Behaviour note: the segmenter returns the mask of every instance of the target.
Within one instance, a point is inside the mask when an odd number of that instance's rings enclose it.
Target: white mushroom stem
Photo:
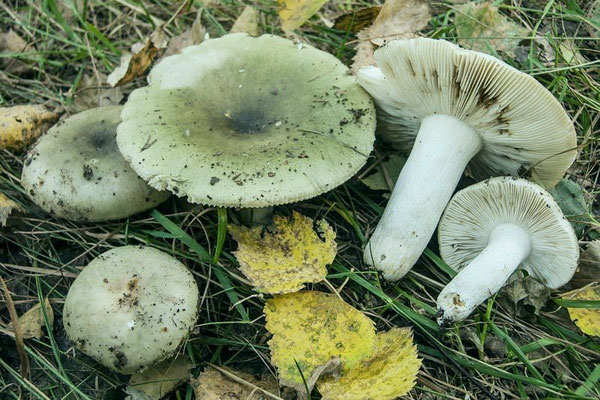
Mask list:
[[[403,277],[416,262],[431,238],[443,211],[451,197],[467,164],[482,149],[482,143],[478,133],[457,118],[445,115],[432,115],[423,119],[411,153],[397,181],[393,192],[380,221],[365,249],[364,261],[382,271],[386,279],[394,281]]]
[[[443,325],[465,319],[476,307],[499,290],[523,261],[529,256],[532,246],[529,234],[521,228],[512,224],[502,224],[495,228],[490,235],[487,246],[472,262],[459,272],[437,297],[438,315],[438,324]]]
[[[240,216],[243,223],[249,226],[262,225],[267,225],[271,220],[273,216],[274,207],[264,207],[262,208],[245,208],[240,210]]]

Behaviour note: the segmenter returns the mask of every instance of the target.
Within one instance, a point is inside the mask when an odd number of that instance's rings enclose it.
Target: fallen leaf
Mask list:
[[[594,308],[568,308],[568,312],[571,319],[582,331],[588,335],[595,336],[600,336],[600,309]],[[600,301],[600,283],[597,283],[576,291],[567,293],[563,295],[563,299],[576,300],[583,300]]]
[[[207,367],[196,379],[191,379],[190,383],[194,389],[195,397],[196,400],[222,400],[227,399],[264,400],[269,397],[265,396],[265,392],[275,395],[279,395],[279,386],[275,378],[271,375],[267,375],[263,379],[258,380],[251,375],[247,373],[223,367],[218,368],[225,372],[223,373],[211,367]]]
[[[5,226],[9,216],[12,212],[16,210],[21,210],[21,207],[15,202],[2,193],[0,193],[0,222],[1,226]]]
[[[34,52],[35,48],[27,43],[24,39],[11,29],[8,32],[0,33],[0,53],[19,53]],[[2,70],[8,73],[17,74],[24,72],[30,68],[29,64],[26,59],[19,57],[8,57],[6,58],[0,58],[0,66]],[[37,58],[35,55],[31,58]],[[35,60],[29,59],[30,62]]]
[[[183,48],[203,42],[206,35],[206,30],[201,22],[202,8],[197,13],[194,21],[190,29],[174,37],[170,40],[163,56],[164,57],[180,53]]]
[[[489,2],[478,4],[471,2],[457,7],[457,12],[455,18],[455,23],[458,39],[458,43],[465,48],[487,53],[492,54],[496,51],[501,51],[511,56],[514,56],[514,52],[522,38],[528,35],[529,30],[515,23],[499,12],[498,8]]]
[[[561,56],[568,65],[575,65],[584,64],[588,62],[583,56],[572,38],[564,38],[559,44],[560,52]]]
[[[29,339],[34,338],[41,339],[44,335],[42,328],[45,324],[43,312],[40,303],[37,303],[21,316],[18,319],[19,326],[24,339]],[[51,327],[53,326],[54,316],[52,308],[48,299],[46,298],[44,303],[49,325]],[[11,322],[7,328],[12,332],[13,330]]]
[[[300,394],[306,394],[305,383],[310,392],[319,377],[323,375],[349,371],[363,359],[371,355],[375,347],[376,340],[373,322],[362,313],[341,300],[338,296],[314,291],[305,291],[278,296],[267,301],[265,308],[267,330],[274,335],[268,343],[271,353],[271,361],[278,368],[280,383],[285,386],[293,387]]]
[[[259,11],[253,7],[247,4],[242,13],[238,17],[230,30],[230,33],[246,33],[252,36],[257,36],[260,34],[259,29]]]
[[[107,82],[107,76],[103,74],[99,73],[90,76],[86,75],[82,78],[73,97],[74,99],[73,110],[76,112],[80,112],[92,108],[119,104],[124,97],[120,87],[110,87]]]
[[[583,189],[574,181],[567,179],[561,179],[557,184],[555,188],[551,189],[550,192],[556,201],[563,213],[570,221],[578,237],[582,236],[586,227],[585,221],[588,220],[586,203]]]
[[[297,212],[293,212],[292,218],[276,215],[273,219],[273,224],[266,229],[261,226],[250,228],[233,225],[229,225],[229,230],[234,239],[238,242],[238,250],[233,252],[240,264],[240,269],[258,292],[274,294],[295,292],[303,288],[306,283],[314,283],[324,280],[327,274],[326,265],[332,262],[336,254],[335,233],[325,220],[317,221],[318,233],[313,230],[313,220]]]
[[[167,47],[167,39],[161,26],[155,30],[143,44],[134,44],[132,47],[132,53],[125,53],[121,56],[120,65],[108,75],[107,81],[111,87],[123,85],[142,75],[150,66],[157,55],[159,50]]]
[[[413,342],[413,336],[410,328],[394,328],[386,332],[378,333],[376,337],[376,350],[370,357],[361,361],[357,366],[341,376],[338,380],[328,377],[318,383],[317,386],[323,400],[359,400],[368,399],[391,400],[408,393],[414,386],[416,382],[416,377],[421,365],[421,360],[417,356],[417,349]]]
[[[498,295],[501,300],[505,299],[510,300],[507,302],[501,301],[502,305],[506,307],[511,313],[519,315],[523,312],[522,305],[530,305],[534,307],[536,316],[545,305],[549,299],[552,291],[534,277],[530,276],[525,277],[520,277],[507,284],[500,290]]]
[[[600,282],[600,240],[596,240],[588,244],[586,250],[582,252],[579,261],[578,267],[573,277],[569,283],[575,289],[583,287],[595,282]]]
[[[370,7],[366,7],[350,11],[339,14],[333,17],[334,23],[333,28],[343,31],[356,33],[371,25],[380,12],[382,7],[380,6],[372,6]]]
[[[278,0],[279,6],[278,12],[282,22],[282,29],[288,33],[298,28],[302,25],[322,7],[328,0]]]
[[[405,157],[394,154],[392,154],[387,161],[383,162],[381,166],[377,168],[376,172],[371,174],[366,177],[360,180],[372,190],[384,190],[389,191],[393,190],[395,184],[406,161]]]
[[[49,111],[44,105],[20,105],[16,106],[0,108],[0,149],[8,149],[18,151],[22,150],[33,142],[47,130],[52,124],[58,120],[60,114]]]
[[[375,62],[373,54],[377,46],[381,46],[392,40],[409,38],[415,36],[415,33],[422,29],[428,24],[431,17],[428,4],[425,0],[386,0],[378,15],[371,26],[360,31],[357,36],[359,41],[356,50],[358,51],[353,59],[352,71],[356,72],[361,67],[368,65],[373,65]]]
[[[191,369],[192,365],[185,354],[181,354],[175,358],[170,358],[161,362],[142,372],[132,375],[126,390],[127,393],[137,391],[142,392],[151,399],[156,400],[160,399],[172,391],[178,386],[189,379]]]

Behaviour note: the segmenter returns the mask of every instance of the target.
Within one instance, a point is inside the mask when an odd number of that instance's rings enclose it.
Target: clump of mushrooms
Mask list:
[[[82,221],[103,221],[124,218],[153,207],[164,201],[169,196],[169,192],[159,192],[153,189],[134,172],[119,152],[116,142],[116,128],[120,121],[121,105],[91,109],[75,115],[60,122],[49,130],[35,145],[28,154],[23,168],[21,182],[26,192],[34,202],[46,211],[67,219]]]
[[[185,49],[180,54],[167,57],[154,67],[149,76],[149,86],[135,90],[130,96],[121,115],[123,121],[118,128],[117,142],[122,153],[136,172],[158,190],[168,190],[193,202],[226,207],[261,208],[303,200],[330,190],[349,179],[366,161],[374,143],[375,109],[371,99],[336,57],[307,45],[295,44],[289,40],[266,34],[257,38],[242,34],[229,34]]]
[[[500,177],[481,182],[458,192],[449,203],[441,219],[438,230],[440,253],[444,261],[459,272],[437,297],[438,323],[444,325],[465,319],[484,300],[493,295],[504,285],[518,268],[526,271],[550,288],[557,288],[568,282],[576,271],[579,254],[578,240],[572,227],[550,194],[541,187],[527,180],[508,177]]]
[[[66,298],[63,313],[65,331],[78,349],[113,370],[127,374],[135,373],[171,355],[187,337],[197,318],[199,292],[193,276],[183,264],[168,254],[153,248],[138,246],[124,246],[107,251],[96,258],[81,272],[71,286]]]
[[[405,275],[415,263],[432,236],[441,215],[465,169],[474,178],[481,179],[496,175],[518,175],[522,169],[529,169],[544,186],[551,187],[562,177],[576,156],[576,138],[574,128],[566,112],[552,94],[533,78],[486,54],[462,49],[446,41],[421,38],[394,41],[376,51],[375,57],[378,65],[362,68],[358,74],[358,82],[374,97],[378,110],[378,131],[384,139],[404,150],[413,149],[401,172],[385,211],[365,250],[364,261],[383,271],[386,279],[396,280]]]

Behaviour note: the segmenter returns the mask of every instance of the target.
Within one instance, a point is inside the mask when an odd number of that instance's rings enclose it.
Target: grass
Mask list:
[[[57,319],[44,338],[24,341],[31,371],[27,379],[21,377],[14,338],[0,335],[0,399],[120,399],[127,378],[103,368],[71,347],[63,331],[61,313],[64,298],[75,275],[92,259],[108,249],[127,244],[147,244],[178,257],[195,273],[202,296],[199,324],[184,348],[196,365],[193,372],[196,376],[208,363],[236,367],[255,374],[276,373],[269,363],[268,337],[262,316],[263,296],[257,296],[236,268],[235,244],[226,233],[226,223],[238,221],[238,211],[192,205],[174,197],[153,211],[122,221],[97,224],[79,224],[53,218],[32,204],[18,183],[24,155],[3,150],[0,160],[0,190],[20,204],[24,211],[20,218],[11,218],[9,226],[0,231],[0,275],[6,282],[19,315],[48,296]],[[381,192],[371,191],[356,178],[342,186],[313,200],[277,208],[277,212],[289,215],[293,209],[314,218],[325,217],[338,233],[339,252],[327,279],[349,303],[368,314],[382,331],[392,326],[412,326],[423,364],[416,387],[407,397],[418,399],[506,398],[510,399],[547,398],[589,399],[600,397],[600,342],[581,333],[568,318],[564,307],[571,304],[565,300],[550,301],[537,316],[530,307],[521,307],[520,314],[512,314],[496,296],[480,307],[468,320],[444,332],[435,323],[435,298],[452,273],[438,256],[434,242],[408,276],[396,284],[385,282],[362,264],[362,249],[387,203]],[[13,30],[33,46],[24,53],[0,53],[0,60],[17,59],[28,65],[22,72],[0,71],[0,106],[36,103],[72,110],[84,77],[109,73],[118,63],[121,51],[146,38],[158,25],[172,17],[182,4],[165,0],[142,1],[126,0],[108,1],[11,0],[0,3],[0,27]],[[600,169],[598,141],[600,124],[599,27],[598,14],[592,15],[593,1],[557,0],[494,1],[509,19],[530,29],[531,34],[521,38],[515,55],[499,54],[505,61],[534,76],[560,100],[574,120],[581,154],[567,175],[587,190],[587,224],[581,243],[596,237]],[[194,8],[203,8],[202,23],[212,37],[226,34],[245,5],[237,0],[225,0],[207,5],[195,0],[171,21],[166,31],[173,36],[189,28],[195,17]],[[355,34],[328,28],[317,15],[294,34],[299,38],[339,57],[350,65],[356,42]],[[422,35],[457,41],[454,16],[461,11],[454,2],[433,2],[432,19]],[[261,31],[280,34],[275,3],[263,1],[252,4],[261,11]],[[320,17],[372,5],[368,2],[330,2],[320,11]],[[380,169],[389,149],[382,145],[362,171]],[[170,399],[193,399],[191,386],[183,385]],[[142,77],[122,88],[125,95],[145,82]],[[10,320],[4,306],[0,313],[3,322]],[[329,285],[319,284],[314,289],[329,291]],[[584,59],[571,57],[575,49]],[[597,303],[575,305],[598,308]]]

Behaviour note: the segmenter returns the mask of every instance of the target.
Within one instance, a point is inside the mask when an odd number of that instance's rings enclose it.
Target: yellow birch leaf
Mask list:
[[[18,151],[23,149],[33,142],[47,130],[58,118],[61,114],[50,112],[44,105],[20,105],[16,106],[0,108],[0,149],[6,149]]]
[[[528,34],[529,30],[513,22],[505,16],[500,13],[497,7],[493,6],[490,2],[475,4],[470,2],[458,7],[458,11],[455,18],[455,24],[458,38],[458,43],[465,48],[487,53],[492,54],[496,51],[501,51],[514,56],[514,52],[522,38]]]
[[[280,8],[279,9],[279,15],[282,21],[282,29],[286,32],[290,32],[298,28],[303,24],[321,8],[328,0],[278,0]]]
[[[12,211],[21,209],[19,205],[15,202],[0,192],[0,222],[1,226],[5,226],[8,218]]]
[[[278,396],[279,392],[279,387],[274,377],[269,375],[260,380],[255,379],[252,375],[229,368],[219,368],[221,371],[208,367],[195,379],[190,382],[194,390],[196,400],[214,400],[233,399],[256,400],[264,400],[268,398],[264,392]]]
[[[258,36],[260,32],[259,31],[259,14],[258,10],[253,7],[248,5],[239,16],[230,30],[230,33],[246,33],[252,36]]]
[[[327,272],[326,265],[332,262],[336,254],[335,234],[330,226],[323,219],[317,223],[319,233],[315,232],[313,228],[313,220],[295,211],[291,219],[283,216],[274,216],[273,225],[267,228],[259,227],[248,228],[240,226],[230,225],[229,230],[234,239],[238,242],[238,250],[234,253],[240,264],[240,269],[250,281],[257,291],[266,293],[275,294],[295,292],[303,288],[305,283],[315,283],[325,279]]]
[[[29,339],[34,338],[41,339],[44,335],[42,328],[45,324],[44,318],[40,303],[37,303],[20,317],[18,319],[19,326],[24,339]],[[44,302],[49,325],[52,326],[54,321],[54,316],[52,308],[48,299],[46,297],[45,304]],[[7,328],[12,332],[13,330],[12,323],[10,323]]]
[[[142,392],[150,398],[155,400],[159,400],[172,391],[178,386],[189,379],[192,366],[186,355],[182,354],[175,358],[171,358],[164,360],[148,369],[131,376],[128,387],[125,391],[131,391],[131,389]]]
[[[341,300],[338,296],[314,291],[303,291],[275,297],[267,301],[265,308],[267,330],[273,334],[273,338],[268,342],[271,352],[271,361],[278,368],[280,384],[294,388],[300,393],[306,393],[304,380],[310,391],[320,375],[339,372],[341,366],[341,372],[350,370],[363,359],[371,355],[375,347],[375,331],[373,322],[361,312]]]
[[[421,361],[417,356],[417,348],[413,343],[412,332],[410,328],[395,328],[386,332],[378,333],[376,338],[377,342],[375,351],[372,356],[361,361],[359,365],[345,373],[337,380],[332,377],[327,377],[317,384],[323,400],[392,400],[407,393],[414,387],[417,374],[421,365]]]
[[[571,319],[585,334],[593,336],[600,336],[600,309],[594,308],[568,308],[568,312]],[[583,300],[600,301],[600,281],[583,289],[565,294],[561,297],[571,300]]]

